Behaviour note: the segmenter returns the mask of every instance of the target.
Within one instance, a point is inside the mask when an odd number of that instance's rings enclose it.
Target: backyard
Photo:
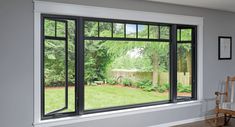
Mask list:
[[[169,96],[167,92],[163,93],[149,92],[144,91],[140,89],[118,86],[107,85],[103,85],[101,86],[86,86],[85,89],[85,109],[87,110],[92,109],[96,109],[108,107],[120,106],[125,105],[134,104],[157,101],[168,100]],[[60,98],[64,98],[64,94],[60,94],[64,92],[64,88],[59,87],[61,88],[47,88],[46,91],[46,101],[45,99],[46,105],[46,112],[52,111],[57,107],[64,106],[64,99]],[[75,107],[74,100],[74,87],[69,87],[68,96],[69,100],[68,102],[69,106],[67,111],[74,111],[74,105]]]
[[[110,107],[119,106],[142,103],[160,101],[169,100],[169,93],[168,91],[162,92],[164,93],[156,92],[149,92],[136,88],[131,87],[127,87],[119,85],[113,86],[115,85],[100,85],[98,86],[85,86],[85,110],[96,109]],[[48,112],[55,110],[56,108],[63,107],[65,103],[64,100],[64,89],[63,87],[59,87],[53,88],[54,87],[52,87],[46,88],[45,100],[46,104],[45,110]],[[75,107],[74,101],[75,97],[74,91],[74,87],[69,87],[68,92],[68,109],[63,111],[65,112],[69,111],[70,112],[74,111]],[[182,95],[180,96],[190,96],[190,92],[182,92],[178,94]]]
[[[86,38],[101,37],[111,38],[111,34],[114,37],[122,38],[122,40],[91,40],[93,39],[84,40],[84,52],[77,52],[83,55],[84,60],[82,61],[84,66],[82,70],[78,70],[77,73],[83,72],[83,74],[79,76],[85,80],[81,83],[84,85],[84,110],[98,109],[105,108],[130,105],[163,101],[170,101],[170,96],[169,98],[171,84],[170,83],[170,27],[166,25],[159,26],[153,25],[129,24],[92,21],[85,21],[84,26],[84,35]],[[74,87],[76,75],[75,60],[80,60],[75,54],[75,22],[72,20],[54,21],[49,19],[45,19],[45,36],[49,38],[44,40],[44,55],[43,72],[44,80],[45,101],[44,105],[45,113],[70,112],[75,111],[75,91]],[[192,85],[191,81],[192,77],[191,48],[191,43],[179,43],[177,47],[177,85],[177,97],[191,97],[191,91]],[[137,33],[139,38],[146,38],[164,40],[164,42],[158,41],[127,41],[123,39],[124,35],[129,38],[136,38]],[[192,30],[188,29],[189,30],[180,31],[180,39],[189,40],[190,42]],[[66,86],[69,86],[67,96],[68,100],[66,100]],[[50,39],[52,36],[56,36],[57,40]],[[124,26],[126,31],[124,34]]]

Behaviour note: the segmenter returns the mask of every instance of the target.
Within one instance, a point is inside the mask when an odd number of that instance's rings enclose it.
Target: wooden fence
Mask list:
[[[120,82],[125,78],[127,78],[135,82],[146,80],[152,80],[152,72],[146,72],[135,70],[129,70],[119,69],[115,69],[111,71],[111,76],[118,80]],[[177,82],[182,84],[187,85],[191,84],[190,78],[191,79],[190,75],[187,71],[186,73],[182,72],[178,72],[177,75],[178,75],[177,80],[178,80]],[[158,84],[163,85],[161,84],[169,83],[169,72],[160,72],[158,75]]]

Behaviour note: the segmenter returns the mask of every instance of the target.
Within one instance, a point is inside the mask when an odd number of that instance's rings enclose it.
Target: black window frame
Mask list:
[[[197,25],[190,25],[176,24],[164,23],[150,22],[127,20],[111,19],[88,17],[69,16],[63,15],[41,14],[41,119],[43,120],[57,118],[72,116],[77,116],[87,114],[125,109],[141,107],[157,105],[186,101],[197,100]],[[150,103],[135,104],[123,106],[112,107],[99,109],[89,110],[84,109],[84,78],[84,40],[102,40],[137,41],[146,41],[157,42],[169,42],[170,68],[170,79],[169,83],[174,85],[170,85],[169,100],[165,101],[150,102]],[[75,82],[75,112],[58,113],[46,115],[44,111],[45,110],[44,105],[44,65],[43,67],[44,61],[44,19],[63,20],[74,20],[75,22]],[[188,42],[183,42],[192,44],[192,97],[184,99],[177,99],[177,43],[182,43],[182,42],[177,41],[177,30],[182,28],[187,28],[192,29],[192,41]],[[112,33],[111,37],[85,37],[84,32],[84,21],[88,21],[108,22],[112,22]],[[113,37],[113,23],[124,23],[124,38],[117,38]],[[136,38],[126,38],[126,24],[136,24]],[[138,38],[138,24],[143,25],[148,25],[148,38]],[[158,26],[159,28],[158,39],[153,39],[149,38],[149,25]],[[160,39],[160,26],[169,26],[169,39]],[[99,29],[98,32],[99,35]]]

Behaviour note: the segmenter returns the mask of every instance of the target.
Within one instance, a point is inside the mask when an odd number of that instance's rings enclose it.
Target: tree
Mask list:
[[[134,50],[138,50],[140,55],[144,58],[137,61],[145,64],[130,63],[139,69],[147,69],[153,71],[152,78],[152,84],[157,85],[158,83],[158,76],[160,71],[165,71],[169,70],[169,43],[165,42],[150,42],[118,41],[97,41],[85,40],[85,50],[84,54],[85,60],[85,82],[92,82],[96,80],[102,80],[107,77],[105,77],[107,68],[112,62],[116,61],[122,57],[126,56],[128,52],[132,52]],[[50,42],[46,45],[45,62],[46,67],[45,72],[47,78],[46,83],[49,84],[52,82],[59,82],[64,81],[64,63],[63,65],[64,57],[64,43],[55,43]],[[68,43],[69,70],[69,82],[74,83],[75,69],[75,43],[74,39],[75,37],[75,22],[68,20]],[[150,31],[149,37],[153,38],[157,38],[158,30],[159,28],[161,32],[161,39],[169,39],[169,27],[162,26],[158,28],[157,26],[152,26],[142,25],[140,28],[138,25],[138,36],[144,38],[148,37],[148,28]],[[178,50],[180,55],[180,59],[178,65],[181,72],[182,70],[191,72],[191,51],[190,46],[186,45],[179,45]],[[98,37],[98,22],[92,21],[85,21],[85,37]],[[111,37],[111,33],[112,27],[111,23],[105,23],[100,22],[100,31],[99,35],[103,37]],[[113,31],[115,37],[124,37],[124,24],[118,23],[114,23]],[[46,29],[45,29],[48,33],[54,35],[52,27],[56,25],[51,22],[45,24]],[[135,30],[129,32],[127,37],[135,36]],[[125,64],[126,67],[131,66],[127,62]],[[187,65],[183,60],[187,58]],[[149,66],[147,67],[140,67],[142,66]]]
[[[85,82],[90,83],[94,82],[92,81],[103,80],[105,76],[105,71],[107,66],[110,61],[110,57],[107,53],[107,48],[102,45],[105,42],[103,41],[92,41],[86,40],[85,43],[85,55],[84,53],[85,61]]]
[[[153,74],[152,75],[152,84],[155,86],[157,86],[158,80],[158,76],[160,68],[160,66],[163,66],[163,68],[168,69],[167,64],[166,66],[168,59],[169,61],[169,45],[168,43],[160,42],[130,42],[132,41],[126,42],[115,42],[111,43],[107,41],[103,44],[107,47],[108,47],[108,53],[112,55],[114,57],[122,56],[126,54],[127,52],[132,50],[135,49],[141,49],[141,54],[148,57],[151,61]],[[144,33],[146,34],[148,29],[147,28],[147,27],[142,30],[142,33],[138,33],[143,36],[143,32]],[[149,30],[153,32],[155,32],[153,31],[158,29],[155,29]],[[162,35],[170,35],[165,33],[165,34]],[[170,32],[166,30],[165,30],[165,32]],[[164,33],[164,30],[163,31]]]
[[[169,57],[168,56],[169,43],[153,42],[115,42],[111,43],[109,42],[105,42],[104,45],[110,48],[107,48],[110,55],[116,58],[127,54],[127,52],[132,50],[135,49],[140,49],[143,56],[147,56],[150,59],[153,73],[152,78],[152,82],[156,87],[158,80],[158,74],[160,69],[160,65],[166,67],[162,67],[166,70],[167,68],[168,70],[167,66],[164,65],[168,64],[166,62]],[[161,59],[166,59],[164,60]]]
[[[192,73],[192,44],[190,43],[182,43],[178,44],[178,72],[188,72],[190,77],[189,78],[191,79]],[[178,33],[178,40],[181,41],[192,41],[192,29],[181,29],[177,31],[181,33]],[[191,80],[188,80],[190,81],[190,85],[191,84]]]
[[[65,41],[51,40],[45,40],[44,45],[44,50],[45,54],[44,58],[45,80],[47,86],[64,86],[65,82]],[[75,80],[75,30],[75,22],[71,20],[67,20],[68,24],[68,80],[69,84],[74,84]],[[58,33],[62,35],[64,34],[63,31],[65,27],[65,23],[57,23],[57,26],[55,26],[55,21],[51,20],[45,20],[45,29],[46,35],[54,36],[55,35],[55,31],[54,27],[57,27],[57,30],[62,30],[56,33],[58,34]]]

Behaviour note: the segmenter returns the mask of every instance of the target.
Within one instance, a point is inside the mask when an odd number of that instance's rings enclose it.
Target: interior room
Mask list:
[[[172,126],[179,127],[196,127],[235,126],[235,105],[234,98],[235,66],[233,37],[235,37],[235,1],[231,0],[224,1],[216,0],[106,0],[0,0],[0,82],[0,127],[168,127]]]

